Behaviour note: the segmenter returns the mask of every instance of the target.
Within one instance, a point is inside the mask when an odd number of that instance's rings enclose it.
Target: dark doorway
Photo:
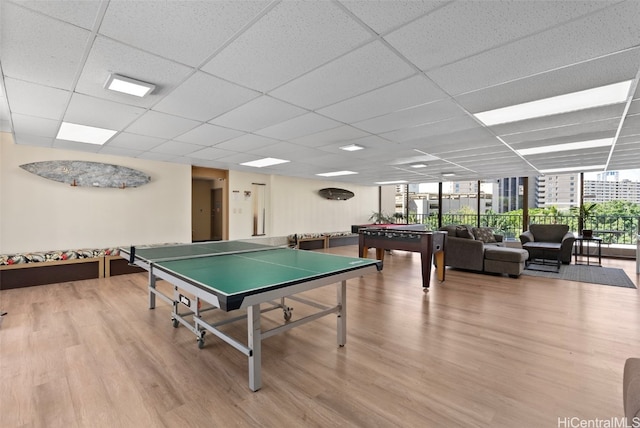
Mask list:
[[[211,189],[211,240],[222,240],[223,232],[223,217],[222,213],[223,203],[223,192],[221,188]]]

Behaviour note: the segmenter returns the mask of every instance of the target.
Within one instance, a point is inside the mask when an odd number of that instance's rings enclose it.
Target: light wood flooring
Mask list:
[[[159,301],[156,310],[148,310],[147,275],[141,274],[0,291],[0,308],[9,312],[0,328],[0,427],[331,427],[559,427],[559,419],[601,420],[622,417],[622,370],[626,358],[640,355],[640,298],[638,290],[522,276],[518,279],[451,270],[442,284],[433,279],[430,292],[422,292],[419,255],[396,250],[385,258],[384,271],[348,281],[348,334],[345,348],[336,347],[336,318],[329,316],[263,341],[263,389],[254,393],[248,389],[246,356],[209,334],[204,349],[198,349],[194,335],[184,328],[171,327],[169,306]],[[635,261],[606,259],[606,266],[623,268],[636,284]],[[325,287],[306,294],[317,299],[334,302],[335,287]],[[228,331],[244,340],[247,330],[244,323],[228,326]],[[355,256],[358,247],[348,246],[324,251]],[[273,312],[263,318],[282,319],[282,314]],[[294,318],[305,312],[294,303]]]

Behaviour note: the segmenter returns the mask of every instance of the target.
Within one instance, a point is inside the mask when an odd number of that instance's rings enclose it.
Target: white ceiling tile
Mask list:
[[[166,139],[140,135],[124,132],[122,132],[113,137],[105,146],[122,148],[139,151],[146,151],[158,146],[167,140]]]
[[[18,80],[6,78],[5,81],[8,99],[10,108],[13,113],[23,114],[57,120],[61,119],[64,113],[70,94],[62,90]]]
[[[153,107],[154,110],[200,121],[207,121],[260,95],[259,93],[227,82],[202,72],[198,72],[190,77],[182,84]]]
[[[340,145],[351,144],[353,140],[369,136],[371,134],[347,125],[343,125],[336,128],[297,138],[291,139],[289,140],[296,144],[315,147],[323,146],[323,145],[335,143],[340,143]]]
[[[379,133],[388,132],[415,126],[441,121],[449,118],[466,115],[466,113],[450,100],[446,99],[399,111],[383,116],[355,123],[354,126],[372,133]]]
[[[262,147],[269,147],[279,142],[278,140],[252,134],[245,134],[216,145],[215,148],[241,152],[250,151]]]
[[[4,116],[0,115],[0,132],[12,133],[13,129],[10,121],[4,118],[9,116]]]
[[[378,34],[382,34],[388,31],[415,19],[448,3],[448,1],[418,0],[389,1],[385,0],[341,0],[341,3],[345,6]]]
[[[310,159],[317,159],[319,151],[315,149],[286,142],[278,142],[267,147],[258,147],[249,151],[252,154],[259,156],[272,157],[294,161],[307,161]]]
[[[538,130],[550,129],[573,125],[578,123],[582,124],[596,122],[608,121],[605,125],[606,129],[610,129],[620,119],[624,109],[624,104],[617,104],[607,106],[583,110],[567,113],[526,120],[512,123],[496,125],[489,128],[497,135],[503,136]]]
[[[221,142],[243,135],[241,131],[234,130],[208,124],[202,124],[191,130],[176,137],[175,140],[180,141],[187,142],[204,146],[212,146]]]
[[[510,144],[517,143],[524,141],[538,140],[542,141],[545,140],[554,141],[559,138],[568,137],[572,138],[575,137],[574,141],[584,141],[596,138],[587,137],[590,134],[605,132],[609,137],[613,137],[613,134],[617,128],[619,120],[615,119],[606,120],[588,123],[584,124],[580,123],[557,127],[553,128],[543,129],[506,135],[501,137],[504,141]]]
[[[55,139],[53,143],[53,147],[59,149],[71,150],[76,151],[96,153],[100,151],[102,147],[101,145],[84,143],[72,141]]]
[[[457,101],[470,112],[475,113],[536,100],[620,82],[634,78],[640,66],[640,47],[614,54],[521,79],[510,81],[494,86],[465,94],[455,97]]]
[[[260,130],[255,133],[261,135],[276,139],[286,140],[312,134],[325,130],[337,127],[341,125],[340,123],[313,113],[306,114],[275,125]]]
[[[388,41],[422,70],[429,70],[455,61],[554,26],[563,21],[567,21],[603,7],[607,3],[597,2],[504,1],[474,2],[453,2],[386,36]]]
[[[192,129],[199,125],[198,122],[154,111],[148,111],[134,123],[126,128],[127,132],[144,135],[153,136],[160,138],[167,138],[171,139]]]
[[[193,69],[144,52],[109,39],[102,37],[97,37],[83,69],[76,88],[77,92],[113,101],[147,108],[152,106],[171,91],[191,73]],[[108,90],[103,87],[111,73],[119,74],[131,78],[157,85],[153,92],[143,98]]]
[[[43,137],[29,134],[19,133],[15,133],[15,144],[25,145],[45,147],[51,147],[53,143],[54,139],[49,137]]]
[[[256,16],[268,5],[269,1],[219,1],[155,2],[117,1],[110,2],[100,29],[101,33],[125,43],[192,66],[199,65]]]
[[[346,123],[352,123],[394,112],[403,109],[449,97],[422,75],[417,75],[404,80],[372,91],[338,103],[319,110],[317,112]]]
[[[304,108],[317,109],[403,79],[415,73],[413,69],[387,48],[380,41],[375,41],[309,73],[275,90],[271,94],[276,97],[293,103]]]
[[[480,125],[471,117],[466,115],[451,118],[436,122],[427,124],[404,128],[397,130],[380,134],[383,138],[396,142],[402,142],[419,139],[445,136],[457,132],[476,128],[479,129]]]
[[[209,147],[192,153],[191,152],[190,156],[203,159],[209,160],[213,160],[222,158],[237,154],[235,152],[218,148],[213,147]]]
[[[307,111],[268,96],[261,96],[237,108],[210,121],[213,124],[249,132],[255,131],[287,120],[306,113]]]
[[[109,145],[107,146],[103,146],[99,153],[102,154],[127,157],[134,158],[140,156],[145,151],[141,150],[136,150],[128,149]]]
[[[72,89],[75,76],[82,64],[81,62],[91,34],[89,31],[53,19],[22,8],[6,1],[0,2],[2,21],[2,37],[0,37],[0,48],[4,76],[13,77],[32,82],[64,89]]]
[[[81,94],[73,93],[72,97],[64,117],[66,122],[117,130],[121,129],[131,123],[145,113],[145,109],[129,105],[125,105],[102,99],[92,97]]]
[[[56,0],[50,0],[44,1],[40,0],[30,1],[20,1],[20,5],[32,10],[34,10],[59,20],[67,22],[86,29],[92,29],[96,22],[96,20],[101,3],[97,1],[88,1],[84,0],[78,1],[66,0],[62,1]]]
[[[17,134],[26,133],[36,136],[53,138],[57,133],[60,121],[56,120],[41,118],[17,114],[13,114],[13,121],[14,129]]]
[[[168,141],[155,147],[154,148],[154,152],[169,154],[180,156],[186,155],[203,149],[203,147],[198,145],[187,143],[180,142],[176,141]]]
[[[333,3],[324,1],[309,2],[299,1],[289,1],[280,3],[205,65],[203,70],[249,87],[266,92],[349,51],[372,37],[370,34]]]
[[[155,152],[144,152],[137,157],[139,158],[149,160],[164,162],[172,162],[175,158],[175,156],[170,154],[166,154]]]
[[[637,24],[640,20],[640,2],[627,2],[608,8],[603,11],[535,35],[522,39],[428,72],[428,76],[450,94],[455,95],[465,92],[479,89],[584,61],[613,52],[638,46],[640,42],[640,28]]]

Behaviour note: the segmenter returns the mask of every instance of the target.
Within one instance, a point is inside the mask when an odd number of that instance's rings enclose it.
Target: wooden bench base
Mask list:
[[[143,269],[129,266],[126,260],[119,256],[102,256],[104,257],[83,258],[75,259],[5,265],[0,265],[0,290],[81,280],[101,278],[144,271]]]

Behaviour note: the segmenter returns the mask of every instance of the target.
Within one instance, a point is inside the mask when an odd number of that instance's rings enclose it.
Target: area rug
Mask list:
[[[622,269],[616,268],[611,268],[596,266],[572,265],[561,265],[560,273],[525,269],[523,275],[549,278],[598,284],[630,288],[637,288],[631,280]]]

